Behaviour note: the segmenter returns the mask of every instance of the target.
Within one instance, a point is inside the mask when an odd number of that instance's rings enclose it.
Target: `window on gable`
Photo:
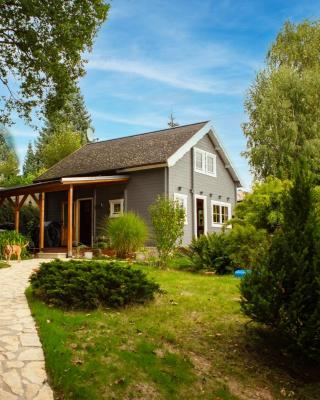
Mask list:
[[[124,199],[116,199],[112,200],[109,200],[110,208],[110,218],[117,217],[123,214],[124,203]]]
[[[216,176],[216,157],[215,155],[210,153],[206,153],[206,170],[207,174],[212,176]]]
[[[195,171],[202,173],[205,173],[205,152],[201,150],[197,149],[195,149]]]
[[[216,155],[205,151],[200,149],[195,148],[195,153],[194,170],[197,172],[215,177],[216,177]]]
[[[187,214],[188,210],[188,206],[187,201],[188,197],[186,194],[178,193],[174,193],[174,201],[178,202],[184,209],[185,211],[185,225],[189,224],[188,223],[188,216]]]
[[[231,204],[229,203],[219,202],[213,201],[211,202],[212,216],[212,226],[215,227],[219,227],[226,222],[231,219]]]

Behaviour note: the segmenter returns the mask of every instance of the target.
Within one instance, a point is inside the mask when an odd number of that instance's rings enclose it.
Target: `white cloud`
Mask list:
[[[108,122],[113,122],[122,124],[129,125],[143,126],[151,128],[158,128],[164,124],[165,120],[161,116],[154,114],[149,114],[137,116],[129,116],[125,117],[123,116],[119,116],[115,114],[111,114],[107,112],[103,112],[94,110],[90,110],[92,117]]]

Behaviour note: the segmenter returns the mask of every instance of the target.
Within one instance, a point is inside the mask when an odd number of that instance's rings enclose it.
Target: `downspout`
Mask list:
[[[192,237],[195,237],[195,233],[196,227],[195,223],[196,219],[195,214],[196,210],[195,209],[195,191],[194,184],[195,180],[194,173],[194,152],[195,154],[194,148],[192,148],[191,155],[191,191],[192,205],[191,210],[192,208],[192,219],[191,217],[192,223]]]

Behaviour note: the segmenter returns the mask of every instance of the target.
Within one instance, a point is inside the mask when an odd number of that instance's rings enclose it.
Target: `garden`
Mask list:
[[[315,399],[319,392],[319,311],[314,305],[319,303],[319,283],[316,278],[319,274],[317,243],[318,226],[313,212],[318,206],[318,189],[313,184],[310,175],[300,173],[294,181],[283,181],[272,177],[256,185],[251,193],[236,208],[232,221],[233,229],[196,238],[187,249],[180,246],[185,216],[184,210],[177,202],[160,197],[150,210],[157,255],[137,261],[131,256],[142,249],[148,234],[145,224],[137,215],[129,213],[109,222],[106,229],[116,257],[91,260],[54,261],[44,264],[30,277],[31,285],[27,292],[29,303],[39,328],[39,334],[44,348],[50,383],[59,399],[195,399],[272,399],[276,398]],[[241,266],[249,271],[242,280],[235,278],[233,272]],[[308,207],[296,208],[296,201]],[[295,222],[299,221],[300,235]]]

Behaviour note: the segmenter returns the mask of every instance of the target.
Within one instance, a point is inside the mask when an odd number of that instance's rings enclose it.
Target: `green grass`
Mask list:
[[[10,263],[9,265],[6,261],[3,260],[0,260],[0,269],[5,268],[6,268],[10,267]]]
[[[157,296],[156,300],[146,305],[117,310],[100,310],[88,313],[66,312],[49,307],[33,298],[29,289],[27,293],[30,305],[37,322],[46,357],[46,364],[52,386],[56,393],[56,399],[67,400],[139,399],[143,400],[164,399],[176,400],[181,399],[235,400],[240,399],[283,399],[294,394],[292,399],[320,399],[319,369],[308,367],[277,350],[277,340],[265,331],[260,331],[250,325],[240,312],[238,286],[240,282],[231,276],[205,276],[172,270],[166,271],[148,267],[141,267],[160,284],[165,293]]]

